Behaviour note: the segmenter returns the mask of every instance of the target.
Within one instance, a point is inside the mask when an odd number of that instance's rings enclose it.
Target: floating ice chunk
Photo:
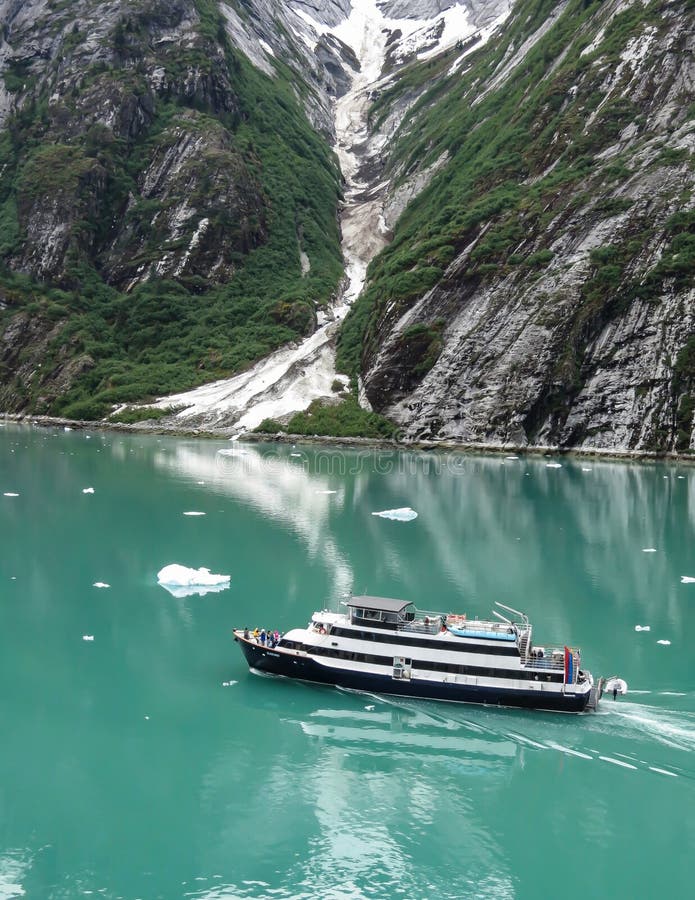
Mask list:
[[[144,718],[145,720],[149,720],[151,718],[147,715],[145,715]]]
[[[64,426],[64,429],[62,429],[66,432],[72,431],[73,430],[72,428],[68,426]]]
[[[233,448],[229,449],[221,449],[217,451],[219,455],[228,456],[244,456],[248,455],[248,451],[244,449],[240,448]]]
[[[300,457],[303,455],[300,453],[291,453],[290,456],[296,458]]]
[[[97,588],[110,588],[110,585],[106,583],[102,582],[96,582],[92,585]]]
[[[547,463],[546,466],[548,468],[561,468],[563,464],[552,462],[551,463]]]
[[[642,551],[644,553],[653,553],[657,552],[656,548],[643,548]]]
[[[671,644],[671,640],[661,639],[656,642],[661,645],[667,646]]]
[[[196,484],[199,485],[205,485],[205,481],[197,481]]]
[[[582,467],[581,471],[582,470],[584,472],[588,472],[592,471],[592,468],[588,467]]]
[[[375,705],[367,705],[363,708],[368,711],[371,711],[375,709]]]
[[[230,687],[236,685],[238,682],[235,680],[230,680],[232,681],[227,681],[222,683],[223,688],[224,687]]]
[[[679,475],[676,477],[680,480],[682,480],[686,477],[685,476]]]
[[[505,456],[505,460],[518,460],[519,458],[519,457],[515,455]]]
[[[205,516],[206,514],[205,512],[199,511],[185,511],[182,515],[189,516]]]
[[[681,583],[685,584],[694,583],[695,583],[695,577],[685,576],[681,576]]]
[[[82,488],[82,493],[85,494],[94,494],[96,490],[92,487],[88,487],[83,489]]]
[[[417,512],[407,506],[406,508],[402,508],[373,512],[371,515],[393,520],[405,522],[413,520],[419,516]]]
[[[18,497],[19,495],[19,493],[11,492],[5,492],[4,495],[6,497]]]
[[[640,632],[644,631],[649,632],[650,630],[650,626],[648,625],[636,625],[634,630],[637,632]]]
[[[316,490],[315,493],[319,495],[328,495],[335,494],[338,492],[335,490]]]
[[[94,635],[83,635],[82,637],[83,641],[94,641]]]
[[[202,596],[207,593],[222,591],[229,587],[231,576],[211,573],[207,568],[194,569],[177,564],[172,564],[163,568],[158,574],[158,583],[176,597],[181,598],[195,594]]]

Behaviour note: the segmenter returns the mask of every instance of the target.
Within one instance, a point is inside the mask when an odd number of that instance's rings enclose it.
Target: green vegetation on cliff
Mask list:
[[[630,41],[639,42],[648,28],[647,52],[658,54],[660,34],[684,4],[654,1],[629,5],[603,25],[604,3],[570,0],[562,10],[554,0],[519,0],[499,37],[470,55],[455,74],[450,69],[461,48],[453,48],[437,60],[413,63],[376,101],[370,115],[377,126],[410,89],[423,90],[417,102],[408,110],[392,144],[389,167],[404,178],[448,153],[449,162],[399,218],[392,243],[370,264],[367,287],[345,320],[339,340],[337,361],[342,371],[355,375],[376,353],[387,327],[436,284],[447,290],[447,266],[469,248],[465,263],[449,276],[460,299],[484,282],[508,277],[526,283],[555,259],[550,244],[579,212],[601,221],[631,210],[632,199],[618,195],[632,175],[635,150],[653,139],[639,104],[623,96],[606,96],[607,73],[618,65]],[[676,279],[680,286],[693,284],[694,258],[692,227],[655,221],[648,212],[634,220],[630,236],[612,249],[613,262],[601,261],[584,291],[585,300],[573,332],[581,346],[593,331],[582,326],[588,321],[597,326],[618,312],[625,298],[657,299],[666,279]],[[639,236],[657,227],[664,227],[669,241],[659,262],[646,277],[633,275],[645,242]],[[689,151],[664,147],[651,164],[656,168],[689,166]],[[506,79],[494,81],[521,46],[541,28],[542,33]],[[620,136],[628,126],[636,133],[621,153]],[[683,122],[694,113],[684,105],[680,117]],[[689,194],[670,202],[687,203]]]
[[[41,70],[41,63],[5,71],[5,83],[21,99],[0,140],[0,331],[28,317],[53,323],[40,364],[4,392],[4,406],[73,416],[106,414],[113,404],[142,400],[239,371],[283,343],[313,329],[315,306],[325,304],[338,287],[342,266],[336,210],[339,197],[339,172],[331,150],[313,129],[297,99],[297,76],[278,60],[274,79],[258,71],[230,44],[218,5],[211,0],[172,4],[151,0],[134,4],[107,36],[99,60],[76,62],[81,46],[68,22],[69,11],[54,5],[35,26],[64,34],[60,53]],[[179,42],[152,40],[157,30],[180,27],[185,12],[199,17],[196,33]],[[56,382],[50,375],[80,359],[79,371]],[[308,255],[310,270],[302,273],[300,250]]]

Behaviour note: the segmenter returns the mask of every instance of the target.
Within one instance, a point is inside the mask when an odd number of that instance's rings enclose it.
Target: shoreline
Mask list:
[[[405,443],[379,438],[294,435],[282,432],[275,434],[249,432],[238,436],[239,443],[275,443],[304,444],[352,449],[367,448],[382,450],[474,454],[536,456],[545,457],[555,455],[631,462],[667,461],[695,464],[695,455],[671,451],[663,452],[535,445],[520,446],[511,444],[461,443],[450,441],[421,441]],[[74,420],[55,416],[14,413],[0,413],[0,423],[28,424],[40,427],[58,427],[76,430],[91,430],[163,435],[185,438],[229,440],[234,436],[234,429],[229,427],[215,429],[195,428],[143,422],[130,424],[110,422],[102,420]]]

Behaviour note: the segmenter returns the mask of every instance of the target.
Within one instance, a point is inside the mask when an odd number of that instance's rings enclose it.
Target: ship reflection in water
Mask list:
[[[510,773],[517,763],[522,764],[523,747],[506,737],[487,730],[471,721],[458,721],[417,708],[417,701],[412,701],[412,706],[385,706],[382,700],[367,704],[363,710],[323,707],[308,714],[306,718],[288,721],[299,726],[304,734],[333,746],[368,757],[389,757],[400,765],[409,760],[419,767],[426,763],[444,764],[447,768],[468,776],[500,775]]]

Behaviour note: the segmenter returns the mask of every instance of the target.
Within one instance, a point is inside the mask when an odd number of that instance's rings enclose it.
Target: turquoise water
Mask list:
[[[691,640],[695,627],[695,579],[695,469],[674,465],[640,465],[563,459],[561,468],[548,468],[546,459],[338,453],[268,445],[225,456],[231,444],[114,434],[52,431],[7,425],[0,433],[0,898],[120,898],[534,898],[550,890],[570,899],[688,896],[693,892],[688,850],[695,844],[695,668]],[[306,622],[314,609],[338,602],[350,590],[412,599],[422,607],[487,615],[494,599],[525,610],[534,622],[536,642],[581,645],[584,663],[596,675],[618,673],[629,681],[628,697],[603,701],[598,714],[577,717],[369,697],[251,675],[230,635],[234,626],[289,628]],[[229,590],[176,598],[155,583],[158,569],[175,562],[232,575]],[[407,506],[419,514],[406,524],[374,517],[371,512]]]

